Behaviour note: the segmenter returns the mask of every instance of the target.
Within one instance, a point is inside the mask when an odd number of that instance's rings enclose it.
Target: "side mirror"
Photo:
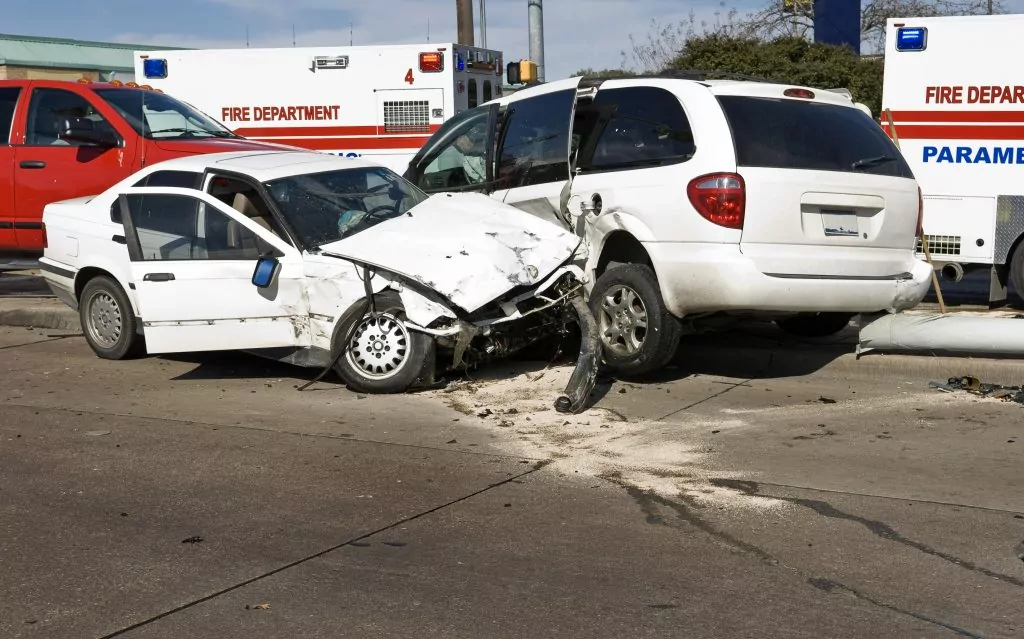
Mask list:
[[[117,141],[111,131],[103,129],[97,129],[93,121],[86,118],[68,118],[64,123],[60,137],[66,140],[106,147],[112,147],[117,146]]]
[[[265,256],[258,259],[251,281],[253,285],[260,289],[268,288],[273,283],[279,272],[281,267],[280,263],[275,257],[269,256]]]

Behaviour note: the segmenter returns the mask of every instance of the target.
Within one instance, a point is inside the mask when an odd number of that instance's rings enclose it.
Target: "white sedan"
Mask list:
[[[303,366],[335,369],[351,388],[364,392],[400,392],[434,380],[435,371],[466,367],[507,354],[578,321],[585,337],[577,370],[557,408],[578,411],[592,388],[600,349],[592,318],[583,300],[582,273],[573,263],[581,238],[524,212],[478,194],[426,194],[390,170],[363,161],[301,151],[204,154],[151,165],[98,196],[50,204],[43,217],[47,245],[41,263],[42,274],[57,296],[79,311],[85,338],[98,357],[120,360],[144,349],[150,354],[240,349]]]

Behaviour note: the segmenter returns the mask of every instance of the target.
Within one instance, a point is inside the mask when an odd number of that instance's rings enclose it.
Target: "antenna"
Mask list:
[[[354,23],[350,21],[350,46],[352,46],[354,41]]]
[[[430,20],[428,16],[427,21],[427,41],[429,44],[430,40]]]
[[[249,39],[249,27],[250,26],[246,25],[246,48],[249,48],[250,44]]]
[[[294,22],[292,26],[293,43],[293,47],[296,47],[296,35]]]

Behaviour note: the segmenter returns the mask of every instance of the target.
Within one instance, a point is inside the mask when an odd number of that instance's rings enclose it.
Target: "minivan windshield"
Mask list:
[[[235,138],[239,137],[215,120],[195,108],[165,94],[139,89],[106,88],[94,90],[97,94],[120,114],[138,134],[155,140],[211,138]]]
[[[407,214],[414,207],[426,200],[428,196],[406,180],[385,167],[364,167],[292,176],[266,182],[265,186],[287,222],[306,247],[317,247],[355,235],[385,221]]]
[[[794,99],[782,99],[740,96],[718,96],[732,130],[739,166],[861,173],[907,178],[914,178],[911,169],[895,145],[876,122],[858,108]]]

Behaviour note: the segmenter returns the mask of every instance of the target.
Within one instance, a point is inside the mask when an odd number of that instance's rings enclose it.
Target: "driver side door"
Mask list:
[[[203,192],[191,189],[160,187],[135,187],[120,194],[119,203],[129,253],[131,279],[149,353],[244,350],[310,345],[309,321],[302,253],[243,215]],[[269,287],[260,289],[251,282],[258,259],[265,254],[277,257],[281,268]]]

